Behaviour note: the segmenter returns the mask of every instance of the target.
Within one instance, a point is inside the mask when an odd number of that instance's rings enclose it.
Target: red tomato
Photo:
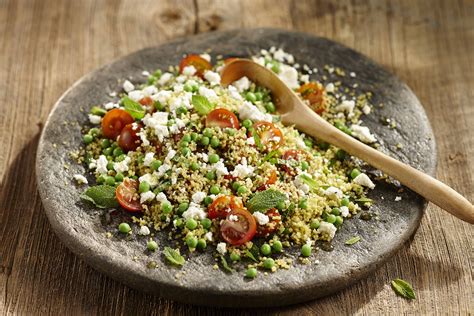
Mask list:
[[[252,126],[260,139],[261,144],[264,146],[266,150],[271,151],[275,150],[283,144],[284,140],[281,130],[276,127],[273,123],[261,121],[256,123]]]
[[[231,58],[226,58],[224,61],[224,65],[226,65],[235,60],[236,60],[240,59],[235,57],[229,57]]]
[[[136,129],[133,128],[133,124],[127,124],[122,130],[119,136],[118,140],[118,144],[123,151],[126,152],[133,150],[134,150],[140,145],[141,141],[140,137],[136,134],[141,130],[141,126],[137,124],[137,125]]]
[[[276,171],[273,169],[272,169],[269,177],[265,183],[261,185],[257,188],[257,191],[261,191],[266,190],[269,186],[269,185],[273,184],[277,181],[278,177]]]
[[[273,208],[267,211],[266,214],[269,218],[269,222],[267,224],[263,225],[258,225],[256,233],[257,236],[261,237],[265,237],[275,232],[278,228],[281,222],[281,216],[277,210]]]
[[[240,127],[238,119],[236,115],[232,112],[228,110],[221,108],[217,108],[208,113],[206,119],[206,126],[209,127],[232,128],[239,129]]]
[[[139,185],[138,181],[132,180],[134,179],[125,178],[121,184],[116,188],[115,194],[118,201],[121,206],[127,210],[131,212],[140,212],[142,209],[139,199],[138,189]]]
[[[227,217],[222,223],[220,227],[221,235],[226,242],[232,245],[241,245],[251,240],[255,235],[257,226],[254,217],[244,208],[238,208],[228,213]],[[235,221],[235,215],[238,218]]]
[[[324,96],[324,88],[320,84],[313,82],[309,82],[304,84],[297,90],[305,100],[308,100],[312,108],[316,113],[321,114],[325,111]]]
[[[184,68],[188,66],[193,66],[196,70],[196,71],[195,75],[199,77],[203,78],[204,73],[206,70],[210,70],[212,69],[212,65],[206,60],[198,55],[193,55],[191,54],[182,59],[180,63],[180,73],[182,73]]]
[[[145,106],[149,106],[153,105],[154,102],[152,98],[148,96],[145,97],[139,100],[139,102],[140,104]]]
[[[240,200],[236,199],[234,196],[230,195],[231,196],[221,196],[214,200],[213,203],[208,206],[208,216],[210,219],[219,218],[225,218],[229,212],[235,209],[242,208],[243,206]]]
[[[102,130],[105,137],[115,140],[120,134],[125,125],[130,124],[134,122],[134,120],[130,114],[124,110],[120,109],[114,109],[107,112],[104,117],[101,124]]]

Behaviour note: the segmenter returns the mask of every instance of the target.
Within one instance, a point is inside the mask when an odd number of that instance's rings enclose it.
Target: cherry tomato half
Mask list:
[[[284,140],[283,135],[280,129],[276,127],[273,123],[262,121],[257,122],[252,126],[260,139],[261,144],[265,147],[266,150],[271,151],[275,150],[283,144]]]
[[[308,100],[312,108],[316,113],[321,114],[325,111],[324,96],[324,88],[320,84],[313,82],[309,82],[304,84],[297,90],[305,100]]]
[[[226,65],[235,60],[237,60],[240,58],[232,57],[228,57],[230,58],[226,58],[224,61],[224,65]]]
[[[103,135],[108,138],[115,140],[120,134],[122,130],[126,125],[134,122],[134,120],[130,114],[124,110],[120,109],[114,109],[107,112],[104,117],[101,124]]]
[[[255,236],[256,230],[257,225],[255,220],[251,213],[244,208],[239,208],[229,212],[226,218],[222,223],[220,227],[221,236],[226,242],[232,245],[241,245],[251,240]]]
[[[277,181],[278,177],[277,172],[273,169],[272,169],[268,178],[266,182],[258,187],[257,190],[258,191],[262,191],[268,189],[268,187],[272,184],[273,184]]]
[[[132,180],[134,179],[125,178],[121,184],[116,188],[115,194],[118,201],[121,206],[127,210],[131,212],[140,212],[142,209],[139,199],[138,189],[139,187],[138,181]]]
[[[134,150],[140,145],[141,141],[140,137],[136,134],[141,130],[141,126],[137,124],[135,128],[135,130],[133,126],[134,124],[127,124],[122,130],[119,136],[118,140],[118,144],[123,151],[126,152],[133,150]]]
[[[269,222],[267,224],[263,225],[258,225],[257,228],[256,235],[260,237],[265,237],[275,232],[278,228],[281,222],[281,216],[277,210],[273,208],[267,211],[266,214],[269,218]]]
[[[238,209],[243,207],[242,203],[232,195],[227,196],[221,196],[214,200],[213,203],[208,206],[208,216],[210,219],[219,218],[225,218],[229,212],[233,210]]]
[[[212,65],[205,59],[199,56],[200,55],[195,55],[191,54],[182,59],[180,63],[180,73],[182,73],[185,67],[189,66],[193,66],[196,70],[196,71],[195,75],[199,77],[203,78],[204,73],[206,70],[210,70],[212,69]]]
[[[232,112],[228,110],[221,108],[217,108],[208,113],[206,119],[206,126],[209,127],[232,128],[239,129],[240,127],[238,119],[236,115]]]

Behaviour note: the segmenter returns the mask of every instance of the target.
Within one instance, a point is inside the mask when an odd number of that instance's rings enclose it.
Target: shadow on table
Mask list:
[[[1,182],[0,199],[2,237],[0,250],[1,278],[6,278],[5,299],[6,310],[33,313],[40,311],[63,314],[102,314],[106,313],[119,314],[211,314],[215,315],[226,314],[293,314],[297,309],[298,313],[315,314],[353,314],[370,301],[395,278],[403,277],[411,281],[416,289],[433,288],[440,288],[458,280],[463,273],[461,268],[442,262],[435,262],[423,257],[411,254],[408,243],[388,262],[367,278],[333,295],[309,302],[285,307],[241,310],[193,306],[170,301],[129,288],[92,269],[70,252],[53,233],[42,208],[36,185],[34,167],[39,135],[35,135],[23,148],[5,174]]]

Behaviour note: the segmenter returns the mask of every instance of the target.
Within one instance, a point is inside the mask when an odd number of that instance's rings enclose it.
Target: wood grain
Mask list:
[[[309,1],[259,0],[237,1],[144,1],[0,0],[0,175],[0,314],[88,314],[254,314],[255,310],[234,311],[182,305],[130,289],[94,271],[68,251],[52,232],[42,209],[34,178],[34,159],[41,127],[56,99],[76,80],[86,73],[116,58],[144,47],[155,45],[176,37],[207,31],[247,27],[267,26],[298,30],[331,38],[362,52],[383,65],[407,82],[423,103],[432,123],[438,145],[438,178],[453,187],[470,200],[474,201],[474,107],[472,101],[474,97],[474,1],[333,1],[325,0]],[[283,308],[257,311],[285,315],[296,314],[468,314],[474,311],[472,263],[473,259],[473,228],[430,204],[415,237],[395,256],[370,277],[335,295],[312,302]],[[409,302],[396,296],[389,287],[390,280],[398,277],[410,281],[416,289],[417,301]]]

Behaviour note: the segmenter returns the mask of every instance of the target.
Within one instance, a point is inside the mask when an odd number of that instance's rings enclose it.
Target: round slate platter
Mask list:
[[[423,108],[415,96],[405,84],[369,59],[346,47],[329,40],[304,34],[272,29],[253,29],[209,33],[182,39],[156,47],[144,49],[120,59],[85,76],[73,85],[57,102],[45,125],[39,145],[36,166],[39,189],[46,213],[55,232],[70,249],[94,268],[131,287],[154,293],[166,298],[186,303],[234,307],[276,306],[301,302],[333,293],[365,277],[395,253],[417,229],[426,204],[426,200],[408,190],[398,194],[395,186],[380,181],[369,196],[376,201],[370,211],[378,215],[378,220],[364,221],[357,216],[345,222],[333,241],[334,250],[330,252],[319,250],[312,257],[312,263],[306,265],[295,263],[291,269],[265,275],[261,272],[255,280],[245,280],[243,270],[228,274],[212,268],[215,263],[208,248],[207,254],[192,253],[181,270],[166,264],[159,252],[150,255],[144,250],[147,238],[135,234],[127,240],[115,233],[111,239],[105,236],[106,231],[115,232],[118,223],[129,215],[120,210],[111,215],[106,211],[94,209],[80,201],[79,197],[84,188],[77,186],[73,180],[73,174],[86,174],[85,168],[71,161],[69,153],[81,146],[81,124],[88,124],[87,113],[91,106],[113,100],[108,93],[121,90],[121,84],[125,78],[143,82],[142,70],[167,69],[169,65],[176,65],[185,53],[200,53],[210,48],[213,59],[216,55],[247,57],[263,48],[280,47],[292,54],[300,65],[306,64],[321,70],[312,78],[319,78],[324,65],[329,64],[356,73],[356,78],[344,77],[345,84],[357,83],[362,91],[373,91],[375,110],[362,120],[380,140],[382,150],[432,175],[435,171],[436,153],[433,134]],[[395,119],[397,127],[393,129],[381,124],[381,117]],[[356,235],[361,237],[361,241],[353,246],[344,246],[344,241]],[[162,235],[158,236],[160,248],[169,243]],[[287,251],[297,261],[298,249]],[[156,261],[156,269],[146,268],[149,261]],[[404,146],[399,150],[392,150],[399,142]],[[176,273],[186,273],[181,278],[175,278]],[[395,202],[395,196],[402,196],[402,201]]]

